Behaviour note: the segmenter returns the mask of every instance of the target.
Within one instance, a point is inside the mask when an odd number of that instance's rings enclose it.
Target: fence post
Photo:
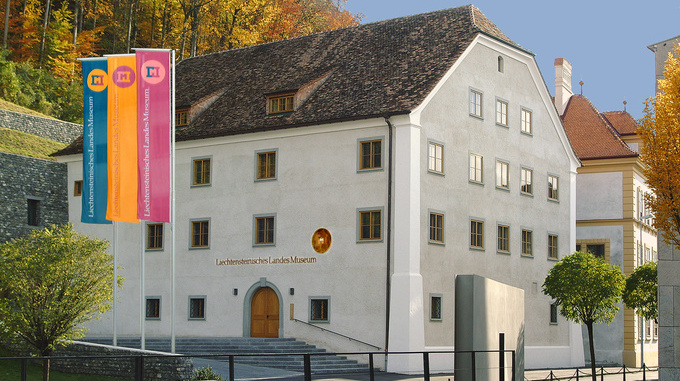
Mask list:
[[[308,354],[304,354],[304,380],[306,381],[310,381],[312,380],[311,375],[311,361],[310,354],[306,353]]]
[[[27,367],[28,359],[26,358],[22,358],[21,363],[21,381],[27,381]]]
[[[604,381],[604,369],[605,368],[601,367],[601,379],[600,377],[601,381]]]
[[[144,381],[144,360],[143,356],[140,355],[135,357],[135,381]]]
[[[576,380],[579,381],[580,378],[579,377],[580,371],[577,367],[576,372]]]
[[[472,377],[472,381],[476,381],[476,365],[475,356],[476,352],[472,350],[471,355],[471,367]]]
[[[230,355],[228,358],[229,362],[229,381],[234,381],[235,379],[234,374],[235,370],[234,359],[235,361],[234,355]]]
[[[554,374],[552,370],[551,370],[549,375],[550,379],[550,381],[554,381]]]
[[[644,362],[642,363],[643,375],[643,381],[646,381],[646,367]]]
[[[621,381],[626,381],[626,367],[627,366],[623,365],[623,380]]]
[[[429,357],[429,353],[427,352],[423,352],[423,367],[424,377],[424,381],[430,381],[430,376]]]
[[[374,362],[373,353],[369,353],[369,369],[370,381],[375,381],[374,366]]]
[[[511,376],[512,381],[516,381],[516,354],[515,350],[512,350],[512,367],[511,365],[512,371],[512,378]]]
[[[499,381],[505,381],[505,360],[504,356],[505,342],[505,336],[503,332],[499,333]]]

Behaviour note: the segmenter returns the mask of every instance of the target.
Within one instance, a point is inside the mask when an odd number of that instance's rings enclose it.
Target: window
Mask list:
[[[470,247],[477,249],[484,249],[484,222],[479,220],[471,220],[470,231]]]
[[[469,111],[470,115],[482,118],[483,114],[482,103],[483,95],[481,92],[474,90],[470,90],[470,107]]]
[[[509,232],[510,226],[498,224],[497,228],[498,232],[497,247],[497,251],[504,253],[509,253],[509,236],[510,238]]]
[[[605,245],[603,244],[589,244],[587,246],[587,250],[585,251],[592,253],[594,256],[605,259]]]
[[[496,161],[496,188],[506,189],[505,190],[509,189],[509,163],[501,161]]]
[[[442,319],[442,296],[440,295],[431,295],[430,298],[430,320],[441,321]]]
[[[359,212],[359,241],[375,241],[381,239],[381,210],[363,210]]]
[[[435,243],[443,243],[444,241],[443,233],[444,225],[444,214],[435,212],[430,212],[430,228],[429,241]]]
[[[209,248],[209,220],[197,220],[191,222],[191,248]]]
[[[31,226],[38,226],[40,222],[40,201],[36,199],[27,199],[27,224]]]
[[[428,144],[428,169],[429,171],[441,174],[443,173],[443,145],[438,143],[430,142]]]
[[[270,216],[255,216],[255,228],[254,245],[275,245],[275,216],[268,215]]]
[[[188,110],[177,110],[175,113],[175,123],[176,127],[187,126],[188,124]]]
[[[473,182],[479,183],[483,183],[483,156],[476,154],[470,154],[469,163],[470,167],[469,180]]]
[[[189,297],[189,320],[205,320],[205,297]]]
[[[359,170],[374,170],[382,168],[382,139],[377,139],[373,140],[363,141],[359,142]]]
[[[287,112],[290,112],[294,110],[294,104],[293,100],[294,96],[293,94],[288,94],[284,95],[281,95],[269,97],[269,113],[271,114]]]
[[[145,316],[147,320],[160,320],[160,297],[146,297],[146,314]]]
[[[256,153],[256,180],[267,180],[276,178],[276,153],[275,149],[274,151],[265,151]]]
[[[496,101],[496,123],[503,126],[508,126],[508,102],[498,99]]]
[[[533,256],[533,232],[530,230],[522,229],[522,255],[529,256]]]
[[[329,305],[330,297],[311,297],[310,300],[310,322],[326,322],[326,323],[330,321],[329,316]]]
[[[211,158],[198,158],[193,160],[193,165],[192,186],[210,185],[211,181]]]
[[[149,223],[151,224],[147,224],[146,247],[147,250],[163,250],[163,224],[161,223],[153,224]]]
[[[528,134],[532,134],[532,111],[528,110],[529,109],[522,108],[521,111],[521,132]]]
[[[548,198],[549,200],[558,201],[559,199],[559,179],[557,176],[553,175],[548,175]]]
[[[533,175],[533,170],[525,168],[521,168],[520,176],[521,193],[532,195],[533,193],[533,185],[532,187],[533,179],[532,181]]]
[[[645,334],[645,339],[651,339],[652,335],[651,328],[651,320],[647,319],[644,320]]]
[[[83,181],[81,180],[74,182],[74,196],[80,196],[82,195]]]
[[[548,258],[551,259],[558,259],[558,236],[555,234],[548,234]]]
[[[550,324],[557,324],[558,320],[558,310],[557,305],[553,302],[551,302],[550,305]]]
[[[498,72],[503,73],[504,71],[504,64],[503,57],[499,56],[498,57]]]

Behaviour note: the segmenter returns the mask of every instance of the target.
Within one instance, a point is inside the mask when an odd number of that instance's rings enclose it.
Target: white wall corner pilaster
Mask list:
[[[393,142],[394,156],[394,196],[393,201],[394,212],[393,235],[393,273],[391,279],[390,327],[388,351],[424,351],[423,281],[420,271],[420,126],[408,122],[402,123],[396,122],[394,126]],[[403,355],[391,355],[388,360],[388,371],[402,373],[415,373],[422,372],[422,356],[418,355],[407,356]]]

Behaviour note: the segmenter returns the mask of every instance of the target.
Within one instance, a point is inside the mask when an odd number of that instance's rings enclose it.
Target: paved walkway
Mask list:
[[[289,381],[303,381],[305,376],[301,373],[271,368],[252,366],[236,363],[234,373],[236,381],[266,380]],[[369,373],[350,373],[339,375],[312,375],[313,381],[370,381]],[[208,359],[194,358],[194,368],[210,367],[227,381],[229,370],[227,362]],[[381,372],[375,372],[375,381],[418,381],[423,380],[423,376],[418,376]],[[597,381],[623,381],[623,376],[621,368],[611,368],[604,368],[604,377],[602,377],[598,368]],[[525,375],[525,380],[532,381],[550,380],[550,370],[526,370]],[[560,369],[552,371],[554,380],[576,380],[576,369]],[[631,373],[627,369],[625,381],[643,381],[643,373]],[[431,375],[431,381],[454,381],[453,375],[447,374]],[[590,368],[580,368],[579,380],[590,381]],[[658,371],[646,371],[646,381],[658,381]]]

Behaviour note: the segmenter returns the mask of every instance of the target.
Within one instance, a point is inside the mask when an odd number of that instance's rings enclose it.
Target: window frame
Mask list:
[[[511,240],[510,229],[510,224],[498,222],[497,225],[497,253],[504,254],[511,254],[510,247]],[[505,241],[506,250],[501,249],[501,238]],[[505,237],[501,237],[501,229],[505,230]]]
[[[288,113],[295,111],[295,92],[288,92],[284,93],[280,93],[269,95],[267,97],[267,115],[274,115]],[[280,104],[282,103],[283,100],[284,105],[284,109],[279,109]],[[274,103],[277,102],[276,111],[274,109]]]
[[[548,173],[547,180],[548,185],[547,190],[548,195],[547,196],[549,201],[559,202],[559,176],[555,174]],[[553,184],[551,180],[555,181],[556,185]]]
[[[83,180],[78,180],[74,181],[74,189],[73,196],[75,197],[82,196],[83,184]]]
[[[146,296],[145,299],[145,320],[157,320],[157,321],[161,320],[161,311],[162,305],[161,296]],[[149,313],[149,303],[152,299],[157,301],[157,316],[150,316]]]
[[[384,216],[384,207],[369,207],[367,208],[358,208],[356,212],[357,219],[356,223],[357,227],[357,243],[382,242],[384,238],[383,230],[384,226],[383,220]],[[363,238],[362,233],[363,227],[361,218],[363,213],[373,213],[376,212],[380,213],[380,226],[379,231],[381,236],[377,238]],[[374,229],[370,228],[372,232]],[[373,225],[369,225],[372,227]]]
[[[357,172],[363,172],[384,171],[384,157],[385,153],[384,144],[384,136],[382,137],[371,137],[367,138],[357,139]],[[363,144],[368,143],[377,143],[380,142],[380,154],[376,155],[374,151],[373,144],[371,144],[371,147],[369,155],[371,163],[370,162],[369,166],[364,167],[363,154]],[[378,166],[375,165],[375,160],[378,156],[381,164]]]
[[[559,235],[556,233],[548,232],[547,237],[548,248],[547,257],[549,260],[558,261],[559,259]],[[555,241],[553,246],[553,240]]]
[[[428,140],[427,145],[427,162],[428,172],[439,175],[444,175],[444,143],[432,140]],[[439,156],[437,156],[437,151],[438,147],[441,151]],[[437,171],[437,164],[439,164],[440,169]],[[434,150],[434,157],[432,154]]]
[[[253,247],[272,246],[276,246],[276,224],[277,222],[276,213],[270,213],[268,214],[261,214],[253,215]],[[259,229],[258,222],[261,220],[265,221],[265,235],[269,235],[266,233],[271,230],[272,240],[271,242],[264,241],[260,242],[258,239],[259,233]],[[271,229],[268,228],[269,222],[268,222],[271,218]]]
[[[443,294],[437,293],[429,293],[430,300],[429,307],[429,320],[434,321],[441,322],[443,314],[442,312],[443,308]],[[438,313],[439,312],[438,316],[434,315],[435,310],[434,307],[435,303],[434,302],[437,298],[439,305]]]
[[[485,221],[486,220],[474,217],[469,217],[469,250],[485,251],[485,235],[484,229]],[[474,243],[479,243],[476,241],[481,241],[481,245],[473,245],[473,234],[476,236]],[[473,232],[473,226],[475,226],[475,231]],[[481,234],[479,231],[479,227],[481,227]]]
[[[428,217],[428,243],[441,245],[445,245],[445,213],[441,211],[435,210],[429,210]],[[434,226],[432,224],[433,220],[431,219],[434,217],[441,217],[436,221],[438,225]],[[436,232],[439,232],[439,236],[440,240],[436,240]],[[435,234],[435,238],[433,238],[433,231]]]
[[[484,95],[482,91],[474,88],[469,88],[469,106],[468,111],[469,109],[469,115],[476,118],[483,119],[483,95]]]
[[[277,180],[278,176],[278,163],[279,161],[278,148],[269,149],[259,150],[255,151],[254,156],[254,172],[255,182],[272,181]],[[261,157],[265,157],[265,161],[266,169],[264,174],[261,173],[260,168],[260,163]],[[269,159],[270,155],[273,155],[273,175],[271,174],[272,170],[272,164]]]
[[[520,171],[520,192],[522,195],[529,196],[533,197],[534,193],[533,182],[534,184],[533,177],[533,169],[525,166],[521,166]],[[525,173],[529,174],[528,182],[525,177]],[[529,191],[525,191],[525,187],[529,187]]]
[[[509,101],[502,98],[496,97],[496,125],[503,127],[509,127]]]
[[[212,173],[213,171],[212,160],[213,162],[211,154],[210,156],[200,156],[191,158],[192,165],[191,172],[191,187],[202,187],[211,186],[212,182]],[[200,168],[201,174],[201,179],[196,178],[198,177],[197,169],[198,171],[197,165],[199,162],[203,163]],[[208,164],[208,168],[206,172],[204,167],[206,160]],[[204,182],[199,182],[200,179]],[[205,177],[207,176],[207,182]]]
[[[26,226],[33,228],[41,226],[42,219],[41,210],[41,205],[44,199],[43,197],[26,196]]]
[[[522,227],[521,230],[521,255],[524,257],[529,257],[534,258],[533,251],[534,242],[533,237],[533,229]]]
[[[207,314],[207,296],[203,295],[189,295],[188,298],[188,320],[193,321],[205,321]],[[202,300],[202,304],[201,308],[202,316],[192,316],[193,309],[192,308],[192,302],[195,300]]]
[[[495,185],[497,189],[502,190],[509,191],[510,168],[510,162],[500,159],[496,159],[496,164],[495,177],[496,175]],[[502,173],[500,179],[501,185],[499,185],[499,166],[506,169],[505,180],[506,183],[504,187],[502,184]]]
[[[469,155],[469,175],[468,179],[470,183],[484,185],[484,159],[483,155],[471,152],[470,151]],[[479,174],[479,180],[477,178]],[[473,159],[474,161],[474,167],[473,164]]]
[[[189,250],[197,250],[210,249],[210,240],[211,218],[196,218],[194,219],[190,219],[190,223]],[[205,233],[207,242],[205,245],[195,246],[194,243],[194,228],[196,223],[203,223],[207,223],[207,232]],[[201,231],[199,234],[203,234]]]
[[[331,296],[310,296],[308,304],[309,308],[309,323],[322,323],[326,324],[331,322],[331,313],[330,309],[331,305]],[[315,319],[313,314],[314,310],[314,302],[325,302],[326,306],[326,319],[323,319],[323,315],[321,319]]]
[[[521,107],[520,116],[520,132],[524,134],[529,136],[533,136],[533,111],[530,109],[525,107]],[[529,116],[528,120],[526,120],[526,116]]]
[[[145,251],[164,251],[164,224],[162,223],[150,222],[146,222],[145,231]],[[153,235],[153,239],[154,243],[158,243],[160,239],[160,246],[151,246],[150,243],[152,241],[151,230],[151,226],[155,229],[160,228],[160,238],[157,233]]]
[[[183,108],[181,109],[177,109],[175,112],[175,127],[184,127],[189,125],[189,109],[187,108]]]
[[[557,325],[558,324],[558,320],[559,312],[558,307],[554,300],[550,302],[549,317],[549,324],[553,325]]]

